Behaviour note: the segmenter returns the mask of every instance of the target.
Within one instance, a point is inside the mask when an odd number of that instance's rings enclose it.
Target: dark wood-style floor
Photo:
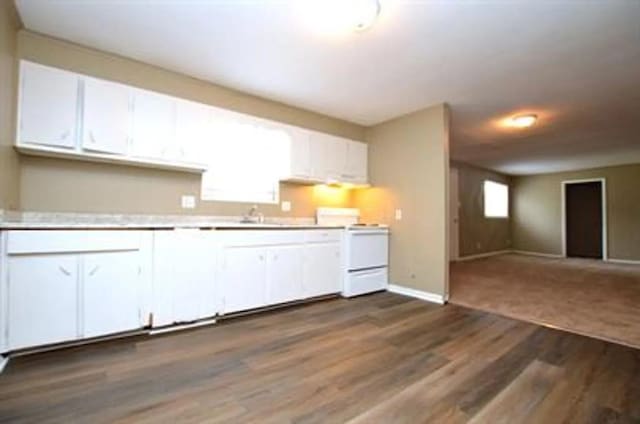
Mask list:
[[[124,340],[13,359],[0,379],[0,422],[258,422],[262,423],[311,422],[334,423],[350,421],[364,423],[471,422],[537,423],[634,421],[640,419],[640,352],[630,348],[453,305],[439,306],[391,294],[383,293],[350,300],[337,299],[229,321],[222,324],[181,333]]]

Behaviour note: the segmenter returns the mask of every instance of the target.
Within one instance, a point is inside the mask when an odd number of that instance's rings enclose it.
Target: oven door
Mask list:
[[[357,270],[370,268],[388,266],[388,241],[389,235],[387,231],[380,231],[354,230],[349,232],[348,270]]]

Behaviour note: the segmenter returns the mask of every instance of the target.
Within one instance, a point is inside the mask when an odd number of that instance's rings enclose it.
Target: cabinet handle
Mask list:
[[[67,130],[61,134],[60,137],[61,140],[66,140],[70,135],[70,130]]]
[[[95,275],[100,268],[99,264],[98,266],[97,264],[89,273],[88,275],[91,276]]]
[[[90,129],[89,134],[89,138],[91,143],[95,144],[96,142],[96,140],[92,131]]]
[[[60,272],[61,272],[66,275],[69,276],[71,275],[71,272],[67,270],[67,269],[62,266],[59,266],[59,268]]]
[[[260,261],[263,261],[264,260],[264,256],[262,255],[260,255],[259,258]]]

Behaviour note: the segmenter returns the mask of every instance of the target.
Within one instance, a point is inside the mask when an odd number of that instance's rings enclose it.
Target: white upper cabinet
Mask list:
[[[127,151],[129,136],[130,110],[130,90],[125,86],[119,84],[92,78],[84,78],[84,99],[82,145],[83,149],[100,152],[124,155]]]
[[[213,135],[212,124],[212,111],[210,107],[203,104],[182,100],[176,100],[176,140],[170,152],[171,156],[179,158],[182,160],[193,162],[203,162],[208,152],[212,150]]]
[[[327,152],[327,160],[326,164],[327,180],[330,182],[341,182],[346,169],[347,151],[347,140],[342,138],[330,135],[324,135]]]
[[[312,179],[313,175],[312,164],[311,139],[310,132],[304,129],[295,127],[287,127],[286,130],[290,137],[290,167],[289,178],[304,181]]]
[[[288,131],[292,135],[291,146],[291,162],[289,175],[286,179],[294,181],[315,183],[319,182],[326,183],[342,183],[367,184],[367,144],[340,137],[294,127],[290,127]]]
[[[362,184],[368,182],[368,174],[367,170],[368,158],[368,147],[366,143],[359,142],[355,141],[347,140],[347,149],[345,170],[342,174],[342,181]]]
[[[76,143],[79,78],[76,74],[28,62],[21,62],[21,81],[19,115],[19,143],[30,143],[62,148],[74,148]]]
[[[168,159],[170,149],[175,137],[175,100],[170,97],[141,90],[135,90],[133,96],[133,111],[132,152],[134,156],[155,159]]]

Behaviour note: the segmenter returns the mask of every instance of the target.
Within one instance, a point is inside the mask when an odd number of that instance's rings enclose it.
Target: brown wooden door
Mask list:
[[[566,230],[567,256],[572,257],[603,258],[602,243],[603,238],[602,229],[603,215],[602,204],[602,187],[601,182],[586,182],[566,184]]]

